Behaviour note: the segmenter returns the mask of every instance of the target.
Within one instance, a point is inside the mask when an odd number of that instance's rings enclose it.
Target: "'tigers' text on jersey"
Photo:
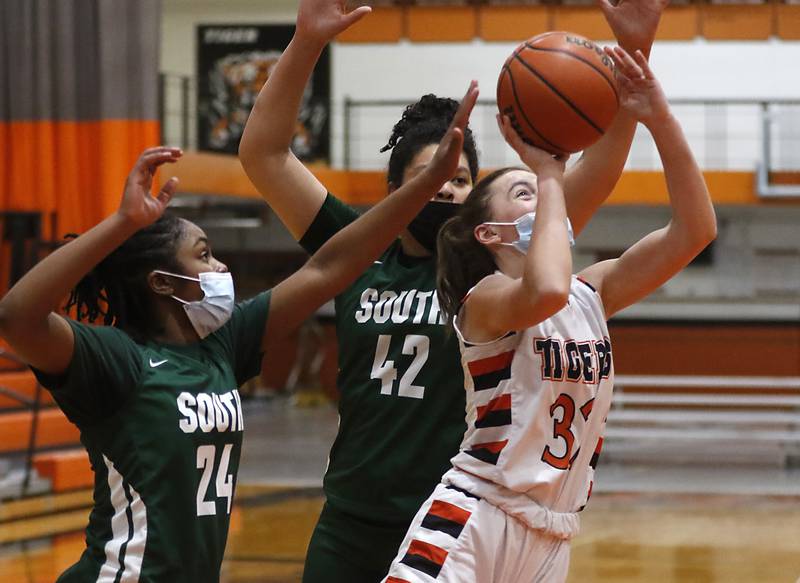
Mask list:
[[[207,433],[215,430],[219,432],[230,432],[243,431],[243,418],[240,395],[235,389],[226,393],[200,393],[194,394],[187,392],[180,393],[177,398],[177,407],[182,417],[179,421],[179,429],[185,433],[192,433],[198,430]]]
[[[395,324],[402,324],[411,319],[414,324],[445,324],[445,318],[440,309],[437,294],[433,291],[406,290],[398,292],[391,290],[385,290],[381,292],[374,288],[366,288],[362,293],[360,299],[360,309],[355,311],[355,321],[361,324],[372,321],[378,324],[382,324],[390,321]]]

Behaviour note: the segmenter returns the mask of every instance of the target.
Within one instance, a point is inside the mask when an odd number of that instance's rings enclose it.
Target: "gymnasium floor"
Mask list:
[[[800,473],[782,469],[704,466],[663,468],[601,463],[594,496],[582,517],[582,532],[574,542],[569,583],[662,583],[685,582],[710,583],[794,583],[800,580]],[[287,399],[247,402],[245,447],[222,580],[226,583],[264,582],[277,583],[300,581],[305,546],[322,503],[320,480],[327,451],[336,430],[336,412],[331,406],[307,409],[291,407]],[[82,551],[83,539],[80,531],[0,545],[0,583],[50,583]],[[82,509],[73,512],[79,526],[89,513]],[[17,525],[17,537],[25,537],[24,525]],[[10,540],[9,533],[0,528],[0,540]],[[53,523],[53,531],[66,530]]]

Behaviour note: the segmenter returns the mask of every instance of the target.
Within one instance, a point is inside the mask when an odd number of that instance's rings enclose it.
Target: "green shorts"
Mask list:
[[[378,583],[387,575],[390,566],[407,531],[408,525],[386,525],[373,523],[332,508],[327,502],[323,508],[309,544],[304,567],[303,583]]]

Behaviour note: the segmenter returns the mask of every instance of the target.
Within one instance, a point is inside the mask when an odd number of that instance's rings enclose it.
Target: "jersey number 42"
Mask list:
[[[424,335],[409,334],[403,338],[402,355],[413,356],[413,360],[400,378],[397,388],[397,395],[401,397],[423,399],[425,387],[413,384],[418,374],[428,359],[430,344],[430,338]],[[388,357],[392,336],[379,334],[370,378],[380,380],[381,384],[380,394],[391,396],[394,392],[394,386],[398,376],[398,371],[393,360],[388,360]]]

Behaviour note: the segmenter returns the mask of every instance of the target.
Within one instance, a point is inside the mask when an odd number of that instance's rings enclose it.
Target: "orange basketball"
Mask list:
[[[598,140],[611,124],[618,110],[618,96],[612,60],[593,42],[579,35],[567,32],[547,32],[534,37],[519,45],[505,62],[498,80],[497,99],[500,112],[509,117],[512,125],[527,142],[555,154],[573,153],[583,150]]]

